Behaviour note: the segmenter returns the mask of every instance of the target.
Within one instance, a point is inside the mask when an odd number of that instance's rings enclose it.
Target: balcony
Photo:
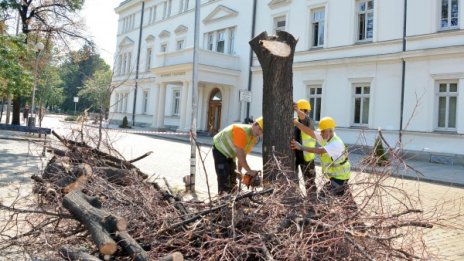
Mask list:
[[[240,58],[237,56],[214,52],[207,50],[199,49],[199,64],[209,66],[232,70],[240,71]],[[178,50],[173,52],[165,53],[159,53],[156,58],[154,62],[154,68],[189,64],[193,64],[193,48],[185,48],[187,49]]]

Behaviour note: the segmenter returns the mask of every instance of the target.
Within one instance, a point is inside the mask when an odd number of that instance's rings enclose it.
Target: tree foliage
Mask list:
[[[37,102],[39,106],[44,106],[49,108],[53,108],[61,105],[64,100],[64,94],[62,86],[62,80],[61,80],[58,67],[51,65],[47,65],[41,72],[40,80],[37,87],[36,96]]]
[[[79,96],[86,99],[91,102],[94,108],[104,114],[109,108],[110,104],[110,98],[112,91],[111,81],[112,79],[112,72],[109,68],[105,68],[95,72],[93,76],[85,81],[84,87],[79,90]]]
[[[65,61],[60,68],[60,74],[64,91],[65,97],[62,108],[67,111],[74,110],[73,96],[74,97],[79,95],[79,89],[84,87],[87,80],[93,77],[97,71],[109,71],[110,69],[109,65],[101,58],[99,54],[96,54],[91,46],[85,46],[78,51],[72,52],[69,53]],[[94,103],[86,96],[81,98],[77,106],[79,109],[91,107]]]
[[[24,43],[24,39],[20,37],[15,37],[3,35],[0,35],[0,96],[6,95],[7,93],[11,93],[14,95],[23,95],[31,92],[33,84],[33,76],[31,71],[20,62],[20,57],[25,57],[31,55],[31,52]]]

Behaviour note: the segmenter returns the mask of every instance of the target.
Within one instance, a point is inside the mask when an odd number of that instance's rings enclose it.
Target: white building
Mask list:
[[[373,144],[377,129],[381,128],[392,145],[399,140],[399,130],[403,129],[402,143],[405,149],[425,156],[445,154],[456,163],[464,160],[464,0],[216,0],[203,2],[201,10],[200,73],[199,130],[216,130],[246,117],[246,109],[239,101],[239,90],[248,88],[250,48],[248,44],[254,28],[255,35],[263,31],[286,30],[299,39],[294,57],[294,99],[309,98],[313,107],[312,116],[317,120],[325,116],[332,116],[337,122],[337,131],[347,144]],[[135,121],[154,127],[170,126],[182,130],[188,129],[191,117],[189,92],[191,85],[191,79],[194,13],[194,0],[146,1],[140,64],[140,76]],[[118,36],[119,68],[127,68],[126,73],[115,77],[115,81],[127,80],[130,71],[132,80],[137,49],[141,6],[142,0],[125,1],[116,10],[120,16],[120,28]],[[113,119],[121,119],[123,115],[132,116],[134,81],[129,80],[113,94],[112,102],[121,101],[112,115]],[[261,115],[262,99],[262,71],[255,56],[252,64],[251,84],[252,98],[249,115],[256,117]],[[215,102],[214,91],[220,90],[222,102]],[[256,1],[255,25],[253,29],[253,5]],[[146,58],[148,53],[152,53],[151,60]],[[407,13],[403,12],[407,1]],[[124,56],[126,50],[132,53]],[[131,61],[126,64],[124,57]],[[150,10],[156,5],[155,12]]]
[[[194,33],[194,0],[152,0],[145,1],[143,25],[141,35],[139,73],[135,111],[135,124],[158,128],[168,128],[184,131],[189,129],[192,115],[191,106],[192,68]],[[246,0],[239,1],[202,1],[201,12],[199,67],[199,76],[198,129],[215,132],[230,123],[239,120],[245,116],[244,106],[239,106],[239,90],[248,88],[248,77],[250,65],[248,41],[251,37],[252,8],[245,4]],[[125,116],[132,122],[135,89],[136,61],[140,32],[140,25],[143,0],[124,1],[115,11],[120,15],[117,43],[117,53],[114,82],[122,85],[115,90],[111,102],[114,104],[111,115],[112,120],[119,121]]]

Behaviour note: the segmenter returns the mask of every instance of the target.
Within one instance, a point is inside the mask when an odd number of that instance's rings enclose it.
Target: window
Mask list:
[[[214,43],[214,33],[208,33],[207,36],[207,49],[211,51],[213,51]]]
[[[179,11],[179,13],[186,12],[188,10],[189,0],[180,0]]]
[[[180,106],[180,102],[181,94],[180,90],[174,90],[173,93],[173,100],[172,115],[175,116],[179,116]]]
[[[228,49],[229,54],[235,54],[235,49],[234,51],[235,45],[234,46],[235,36],[235,28],[230,28],[229,31],[229,51]]]
[[[178,41],[177,42],[176,49],[179,50],[183,49],[184,41],[185,40],[180,40]]]
[[[370,90],[370,86],[366,84],[362,85],[363,84],[359,84],[355,86],[354,91],[355,91],[354,96],[354,122],[353,120],[354,125],[368,125],[369,113]]]
[[[324,43],[324,28],[325,10],[323,9],[317,9],[319,10],[314,10],[312,14],[312,47],[319,47],[323,45]]]
[[[123,95],[122,110],[121,112],[127,112],[127,107],[128,97],[128,93],[124,94]]]
[[[152,48],[147,48],[146,66],[146,70],[149,71],[151,67],[152,52]]]
[[[459,24],[459,0],[441,0],[441,14],[440,27],[442,30],[446,30],[458,28]]]
[[[363,1],[358,1],[357,5],[358,19],[358,40],[362,41],[363,40],[368,40],[373,38],[373,31],[374,15],[373,11],[374,5],[374,1],[372,0],[361,0]]]
[[[122,94],[116,94],[116,112],[122,112]]]
[[[121,73],[124,74],[126,73],[127,63],[127,55],[125,52],[122,56],[122,64]]]
[[[225,32],[223,29],[222,31],[218,31],[216,39],[216,51],[222,53],[224,53],[225,49]]]
[[[156,17],[157,7],[156,5],[150,8],[149,9],[149,16],[148,23],[150,24],[155,22],[156,21]]]
[[[186,12],[188,10],[189,6],[189,0],[184,0],[184,12]]]
[[[122,68],[123,60],[123,56],[121,53],[118,57],[118,63],[117,70],[117,74],[120,75],[122,74]]]
[[[443,130],[456,130],[457,122],[456,124],[457,116],[457,104],[458,88],[457,90],[458,85],[456,80],[456,82],[442,82],[438,84],[438,90],[437,94],[438,104],[438,117],[437,128]]]
[[[279,31],[285,31],[286,27],[286,18],[285,16],[282,16],[274,18],[274,32],[277,33]]]
[[[313,85],[309,86],[309,101],[311,105],[312,109],[310,112],[310,117],[315,121],[319,121],[320,119],[321,111],[322,91],[322,87],[319,85]]]
[[[170,17],[171,16],[172,4],[172,0],[168,0],[167,9],[167,17]]]
[[[143,114],[146,114],[147,113],[148,105],[148,92],[149,94],[148,90],[144,90],[143,93],[143,105],[142,110]]]
[[[131,53],[130,51],[127,55],[127,67],[126,72],[129,73],[131,72],[131,57],[132,59],[131,54]]]
[[[163,5],[163,14],[162,18],[163,20],[166,19],[167,11],[167,2],[164,2]]]
[[[161,53],[167,52],[167,43],[162,43],[164,44],[161,44],[160,48],[160,52],[163,52]]]

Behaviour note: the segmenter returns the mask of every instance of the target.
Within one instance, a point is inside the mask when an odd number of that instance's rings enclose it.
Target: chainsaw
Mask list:
[[[241,174],[240,172],[236,171],[236,173],[241,180],[241,183],[245,185],[249,189],[251,185],[252,188],[259,187],[261,186],[261,182],[262,180],[261,175],[261,171],[257,171],[257,176],[256,174],[253,178],[251,175],[245,174]]]

